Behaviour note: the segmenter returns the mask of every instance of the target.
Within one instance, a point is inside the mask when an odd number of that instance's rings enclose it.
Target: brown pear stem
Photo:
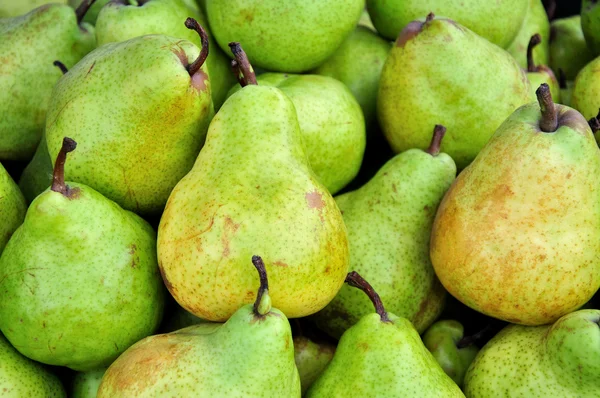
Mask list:
[[[474,334],[469,336],[465,336],[460,340],[456,343],[456,348],[460,349],[464,348],[476,343],[478,341],[491,329],[492,325],[488,323],[488,325],[478,332]]]
[[[68,71],[67,67],[61,62],[57,60],[53,62],[53,65],[59,68],[63,74],[63,75],[67,73]]]
[[[557,109],[553,101],[551,96],[550,89],[547,83],[542,83],[538,89],[536,90],[536,94],[542,115],[539,125],[541,130],[548,133],[556,131],[558,127],[558,114]]]
[[[353,271],[347,274],[345,281],[350,286],[358,288],[365,292],[374,305],[376,311],[379,315],[382,322],[391,322],[381,300],[379,295],[375,291],[370,284],[355,271]]]
[[[233,54],[236,65],[232,64],[232,68],[235,72],[236,69],[240,71],[237,75],[241,86],[244,87],[250,84],[257,85],[256,77],[252,67],[246,54],[243,50],[239,42],[230,42],[229,46]]]
[[[232,71],[236,77],[241,87],[243,87],[246,85],[245,82],[243,75],[241,71],[238,63],[236,60],[232,60],[231,63],[231,67]]]
[[[257,297],[254,304],[253,309],[254,313],[258,316],[262,316],[258,310],[264,292],[268,290],[268,282],[266,270],[263,260],[260,256],[254,255],[252,258],[252,262],[259,274],[260,282],[260,286],[258,290]]]
[[[446,132],[446,128],[442,125],[435,125],[433,134],[431,142],[429,148],[425,151],[433,156],[437,156],[439,154],[442,140]]]
[[[435,14],[432,12],[431,12],[426,16],[425,23],[431,22],[435,17]]]
[[[96,0],[83,0],[81,4],[79,5],[75,11],[76,16],[78,25],[81,25],[83,19],[85,15]]]
[[[600,130],[600,108],[597,116],[593,117],[592,118],[588,120],[588,124],[594,134],[598,131]]]
[[[197,58],[193,63],[189,65],[187,69],[190,75],[191,76],[198,72],[206,60],[209,52],[209,45],[208,36],[205,30],[194,18],[188,17],[185,22],[185,26],[189,29],[194,30],[198,33],[201,39],[201,43],[202,47],[200,53]]]
[[[53,172],[53,180],[51,188],[52,191],[60,193],[68,197],[68,188],[65,182],[64,171],[64,165],[67,157],[67,153],[72,152],[76,148],[77,144],[75,141],[68,137],[64,137],[63,141],[62,146],[57,156]]]
[[[527,71],[530,72],[536,72],[537,70],[533,57],[533,50],[537,45],[541,43],[541,37],[539,33],[535,33],[530,39],[527,49]]]

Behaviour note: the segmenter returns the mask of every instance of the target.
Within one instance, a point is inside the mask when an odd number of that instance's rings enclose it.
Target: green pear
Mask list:
[[[303,317],[321,310],[336,294],[343,283],[348,267],[348,239],[342,216],[333,198],[311,169],[304,151],[296,110],[291,100],[279,88],[257,85],[252,69],[238,43],[231,43],[236,59],[235,66],[242,71],[244,87],[229,98],[211,122],[206,143],[193,168],[174,188],[161,219],[158,234],[158,257],[164,280],[172,295],[182,307],[200,318],[212,321],[225,321],[241,306],[251,301],[255,293],[255,279],[245,271],[246,259],[256,250],[264,254],[273,288],[272,303],[289,317]]]
[[[310,70],[318,66],[331,56],[356,26],[364,6],[364,0],[339,0],[317,1],[293,0],[207,0],[206,4],[208,20],[215,38],[223,50],[227,52],[229,42],[240,41],[253,65],[270,71],[298,73]]]
[[[464,344],[464,332],[463,325],[459,322],[455,320],[443,320],[437,322],[430,326],[423,336],[423,343],[432,354],[444,371],[457,385],[462,386],[466,372],[479,350],[474,344]]]
[[[431,354],[423,344],[417,331],[407,319],[386,312],[381,300],[374,289],[354,270],[348,276],[346,280],[351,286],[358,287],[367,294],[375,306],[376,312],[366,315],[342,335],[332,361],[308,391],[305,397],[312,398],[350,398],[357,397],[366,398],[375,397],[379,398],[394,397],[464,397],[459,387],[447,376]]]
[[[87,372],[78,372],[74,377],[71,383],[71,387],[69,397],[72,398],[96,398],[99,387],[107,368],[101,368],[96,370],[92,370]]]
[[[431,12],[451,19],[473,31],[478,35],[499,46],[505,48],[509,46],[518,33],[525,18],[530,0],[505,0],[499,1],[471,0],[452,1],[444,0],[367,0],[367,7],[372,21],[378,32],[384,37],[391,40],[395,40],[400,32],[411,22]]]
[[[52,186],[31,203],[24,222],[13,235],[0,258],[0,278],[2,285],[0,292],[0,329],[9,341],[25,356],[46,364],[64,366],[81,371],[91,370],[108,365],[131,345],[154,331],[160,322],[163,308],[164,290],[158,268],[155,249],[156,241],[155,233],[146,222],[134,214],[124,210],[92,189],[82,184],[66,183],[64,179],[64,166],[67,154],[77,146],[71,139],[65,138],[55,166]]]
[[[600,107],[600,57],[597,57],[586,65],[578,74],[576,78],[572,89],[571,100],[572,107],[576,109],[587,119],[596,116]]]
[[[505,328],[484,346],[472,363],[465,378],[464,394],[470,398],[504,397],[571,397],[590,398],[600,396],[600,310],[580,310],[564,316],[551,325],[541,326],[532,326],[510,325]]]
[[[507,52],[490,43],[451,19],[435,18],[431,13],[424,22],[414,21],[403,30],[388,56],[381,75],[377,107],[380,125],[392,148],[397,153],[413,148],[425,149],[429,145],[432,119],[448,128],[441,150],[453,158],[459,169],[466,167],[489,140],[496,128],[518,107],[533,100],[530,85],[524,72]]]
[[[203,27],[207,28],[207,22],[204,14],[196,8],[191,10],[184,0],[156,0],[138,1],[136,5],[125,0],[111,2],[99,12],[96,24],[96,34],[99,45],[114,42],[120,42],[140,36],[151,34],[162,34],[188,40],[201,48],[201,40],[198,34],[187,28],[182,22],[190,16],[197,20]],[[207,68],[210,76],[211,94],[215,108],[219,108],[226,98],[228,90],[235,84],[236,80],[230,69],[230,59],[216,44],[208,31],[210,52],[206,60]]]
[[[484,314],[507,321],[527,325],[539,325],[553,322],[587,302],[600,286],[600,268],[597,264],[600,253],[600,204],[596,197],[600,189],[600,152],[586,120],[575,109],[553,103],[548,86],[543,83],[537,92],[539,102],[519,107],[499,128],[471,165],[460,173],[438,208],[431,235],[431,259],[437,275],[446,289],[464,304]]]
[[[329,58],[312,73],[332,77],[342,82],[348,87],[359,103],[363,111],[366,125],[369,126],[375,122],[376,116],[376,103],[381,73],[384,64],[391,47],[390,43],[380,37],[370,29],[363,26],[358,26]]]
[[[25,198],[11,177],[0,163],[0,221],[0,254],[1,254],[7,243],[17,228],[21,225],[24,220],[27,209]]]
[[[525,18],[517,35],[512,42],[506,49],[517,61],[520,67],[525,69],[528,68],[528,59],[526,55],[529,46],[530,38],[535,34],[541,35],[541,43],[534,48],[533,55],[538,63],[546,65],[549,63],[550,24],[542,0],[529,0],[529,6]]]
[[[558,71],[558,78],[560,90],[560,96],[562,104],[569,106],[572,106],[571,101],[573,88],[574,86],[574,81],[570,80],[566,80],[564,72],[560,68]]]
[[[58,378],[47,370],[41,365],[23,356],[0,334],[0,389],[3,398],[12,398],[33,397],[46,398],[55,397],[66,398],[66,393],[61,383]]]
[[[7,18],[20,16],[29,12],[37,8],[50,2],[47,0],[3,0],[0,4],[0,18]],[[51,2],[56,3],[66,4],[68,0],[56,0]]]
[[[370,281],[392,312],[410,320],[418,332],[422,332],[439,316],[444,306],[446,292],[436,277],[429,258],[429,247],[430,233],[437,207],[456,176],[456,167],[449,155],[438,152],[445,130],[444,126],[436,126],[431,144],[427,151],[412,149],[399,154],[387,162],[367,184],[355,191],[336,197],[336,201],[341,211],[347,228],[350,252],[350,269],[358,272]],[[315,316],[318,327],[337,339],[348,329],[372,311],[372,306],[368,298],[358,290],[345,285],[327,307]]]
[[[360,26],[365,27],[369,29],[373,32],[377,33],[377,31],[372,22],[368,12],[366,9],[363,9],[358,24],[359,28]]]
[[[27,161],[31,159],[37,147],[44,129],[47,111],[53,87],[62,74],[53,65],[54,60],[59,60],[69,67],[76,63],[95,47],[95,36],[92,26],[80,23],[91,1],[89,0],[74,12],[70,6],[58,4],[47,4],[19,17],[0,19],[0,53],[2,57],[0,64],[0,101],[3,115],[0,119],[0,159]]]
[[[98,15],[101,10],[107,3],[112,0],[96,0],[94,4],[90,7],[89,12],[87,12],[82,21],[95,26]],[[79,6],[84,2],[88,0],[68,0],[68,3],[74,8]]]
[[[80,150],[73,154],[66,169],[66,178],[89,186],[126,209],[145,214],[160,214],[173,187],[191,168],[203,143],[213,111],[208,74],[204,64],[208,51],[207,33],[191,18],[184,24],[199,33],[203,39],[202,51],[191,42],[164,35],[150,35],[134,38],[124,42],[105,44],[86,56],[61,79],[54,89],[49,108],[45,134],[51,159],[55,159],[61,147],[62,137],[68,134],[81,143]]]
[[[317,343],[304,336],[295,336],[293,339],[295,364],[298,370],[301,383],[301,390],[303,395],[314,382],[323,372],[334,356],[335,350],[335,346],[327,343]]]
[[[536,65],[535,58],[535,48],[539,47],[542,40],[542,36],[537,33],[530,37],[529,45],[527,47],[527,77],[530,83],[533,94],[541,84],[546,83],[549,87],[553,100],[562,104],[560,85],[553,72],[548,66],[539,64]]]
[[[586,64],[594,59],[594,54],[587,46],[581,26],[581,15],[577,15],[566,18],[556,19],[551,22],[550,47],[550,53],[549,66],[553,69],[555,73],[562,69],[567,80],[574,80],[577,74]]]
[[[259,256],[253,256],[252,260],[260,276],[260,285],[254,304],[243,305],[225,324],[202,324],[189,327],[176,332],[148,337],[135,344],[116,360],[108,369],[98,390],[98,398],[113,398],[147,396],[244,397],[300,397],[301,389],[298,371],[295,365],[291,330],[288,320],[282,312],[271,306],[270,290],[264,264]]]
[[[581,5],[581,27],[588,47],[595,56],[600,54],[600,29],[598,29],[600,18],[600,9],[597,0],[582,0]]]
[[[366,133],[364,117],[359,104],[348,88],[337,80],[330,77],[315,75],[297,75],[277,73],[265,73],[258,76],[257,81],[259,85],[267,85],[277,87],[290,98],[296,109],[304,148],[312,169],[331,194],[335,194],[352,181],[360,169],[366,144]],[[230,95],[240,90],[241,86],[237,85],[230,90]]]

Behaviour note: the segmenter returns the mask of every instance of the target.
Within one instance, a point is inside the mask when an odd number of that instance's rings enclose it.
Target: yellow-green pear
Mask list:
[[[27,206],[22,193],[11,177],[0,163],[0,254],[1,254],[5,246],[14,232],[22,223],[25,217]]]
[[[579,111],[587,119],[596,116],[600,107],[600,57],[597,57],[580,70],[575,80],[571,96],[571,106]]]
[[[56,0],[52,1],[46,0],[4,0],[0,2],[0,18],[4,18],[15,17],[23,15],[39,7],[48,3],[57,3],[66,4],[68,0]]]
[[[533,51],[533,55],[538,63],[546,65],[549,63],[550,24],[542,0],[529,0],[529,6],[519,32],[513,41],[506,49],[517,61],[520,67],[524,69],[528,67],[527,49],[531,36],[537,33],[541,36],[541,44],[536,46]]]
[[[581,15],[577,15],[566,18],[556,19],[551,22],[550,47],[550,53],[549,65],[557,75],[562,68],[567,80],[574,80],[577,74],[586,64],[594,59],[594,54],[587,46],[581,27]]]

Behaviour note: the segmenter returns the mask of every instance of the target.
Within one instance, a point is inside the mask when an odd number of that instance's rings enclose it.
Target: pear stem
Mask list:
[[[431,12],[426,16],[425,23],[431,22],[435,17],[435,14],[432,12]]]
[[[548,133],[556,131],[558,127],[558,114],[557,109],[553,101],[551,96],[550,89],[547,83],[542,83],[538,89],[536,90],[536,94],[542,115],[539,125],[541,130]]]
[[[83,19],[85,15],[89,9],[94,3],[97,0],[83,0],[81,4],[79,5],[75,11],[76,16],[78,25],[81,25]]]
[[[63,141],[62,146],[57,156],[53,172],[53,180],[51,188],[52,191],[60,193],[68,197],[69,195],[69,189],[65,182],[64,171],[64,165],[67,157],[67,153],[72,152],[76,148],[77,144],[75,141],[68,137],[64,137]]]
[[[491,324],[488,324],[487,326],[478,332],[473,335],[467,336],[465,336],[460,340],[456,343],[456,348],[461,349],[467,347],[475,343],[481,339],[491,328]]]
[[[539,33],[535,33],[530,39],[527,49],[527,71],[530,72],[536,72],[537,70],[533,57],[533,50],[537,45],[541,43],[541,37]]]
[[[257,85],[256,77],[253,69],[246,54],[243,50],[239,42],[230,42],[229,46],[235,58],[231,64],[232,69],[238,78],[241,86],[244,87],[250,84]]]
[[[206,60],[209,52],[209,45],[208,36],[205,30],[194,18],[188,17],[185,22],[186,27],[191,30],[195,30],[199,35],[201,39],[201,43],[202,47],[197,59],[191,64],[187,68],[188,72],[191,76],[198,72]]]
[[[252,262],[259,274],[260,282],[260,286],[258,290],[257,297],[254,304],[253,310],[256,316],[260,316],[264,315],[259,312],[259,306],[261,302],[263,294],[268,290],[268,282],[266,270],[263,260],[260,256],[254,255],[252,258]]]
[[[587,121],[591,129],[594,134],[598,131],[600,130],[600,108],[599,111],[596,117],[593,117]]]
[[[435,125],[433,134],[431,142],[429,148],[425,151],[434,157],[439,154],[442,140],[446,132],[446,128],[442,125]]]
[[[365,292],[374,305],[376,311],[380,316],[382,322],[390,322],[388,315],[378,294],[366,280],[359,275],[355,270],[347,274],[345,281],[350,286],[358,288]]]
[[[68,71],[68,70],[66,66],[61,62],[57,60],[53,62],[53,65],[59,68],[63,74],[64,76]]]

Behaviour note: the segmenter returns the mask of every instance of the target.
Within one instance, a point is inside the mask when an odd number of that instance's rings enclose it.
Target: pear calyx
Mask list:
[[[534,33],[536,34],[532,35],[528,44],[527,51],[527,71],[530,72],[537,72],[538,70],[537,66],[535,64],[533,57],[533,50],[537,45],[541,43],[542,39],[540,34],[538,33]]]
[[[209,52],[209,45],[208,36],[205,30],[194,18],[188,17],[185,22],[186,27],[191,30],[195,30],[199,35],[201,39],[201,43],[202,47],[197,59],[191,64],[187,66],[188,73],[192,76],[199,71],[201,67],[205,62]]]
[[[254,70],[253,69],[246,54],[243,50],[239,42],[230,42],[229,46],[234,56],[234,60],[231,61],[231,65],[232,69],[238,80],[241,86],[244,87],[249,84],[257,85],[257,82]]]
[[[598,131],[600,130],[600,108],[597,116],[593,117],[592,118],[588,120],[588,124],[594,134]]]
[[[556,131],[558,127],[558,113],[555,105],[553,101],[548,84],[542,83],[538,89],[536,90],[536,94],[542,115],[539,123],[540,129],[544,132],[548,133]]]
[[[56,59],[53,63],[53,65],[59,68],[63,74],[63,75],[67,73],[68,71],[67,67],[61,62],[57,60]]]
[[[431,142],[426,152],[435,157],[439,154],[442,140],[446,132],[446,127],[442,125],[435,125]]]
[[[413,21],[407,24],[400,33],[396,41],[396,47],[404,47],[407,41],[408,41],[420,33],[424,25],[430,22],[435,18],[435,14],[431,11],[426,17],[425,22],[418,21]]]
[[[379,315],[382,322],[391,322],[380,298],[378,294],[367,281],[363,278],[355,271],[351,271],[346,277],[345,282],[350,286],[358,288],[365,292],[374,305],[376,311]]]
[[[81,4],[79,5],[75,11],[76,16],[78,25],[82,25],[81,24],[85,15],[89,9],[94,3],[97,0],[83,0]]]
[[[268,293],[268,280],[265,266],[263,261],[260,256],[254,255],[252,258],[252,262],[259,274],[260,281],[260,285],[254,305],[253,310],[254,314],[258,317],[262,317],[266,315],[271,309],[271,302],[270,297]]]
[[[64,137],[63,141],[62,146],[57,156],[53,172],[53,180],[51,188],[52,191],[60,193],[67,197],[71,197],[71,194],[75,191],[73,191],[66,185],[64,175],[64,166],[66,159],[68,153],[73,151],[76,148],[77,144],[72,138]]]

